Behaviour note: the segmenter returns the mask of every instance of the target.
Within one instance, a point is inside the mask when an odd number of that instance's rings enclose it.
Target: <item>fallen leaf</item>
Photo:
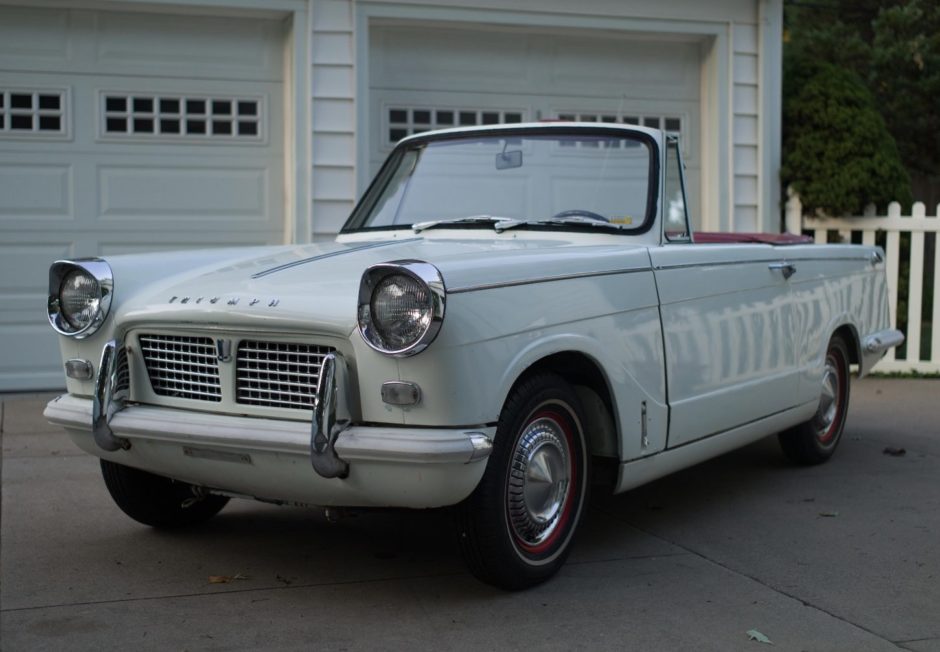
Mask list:
[[[831,518],[838,517],[839,513],[840,512],[831,511],[833,512],[820,512],[818,516],[823,517]]]
[[[247,580],[248,576],[239,573],[233,576],[209,576],[208,579],[210,584],[219,584],[230,583],[234,581],[241,580]]]
[[[749,630],[747,634],[750,640],[756,641],[760,643],[765,644],[773,645],[773,642],[763,634],[757,630]]]
[[[891,446],[883,448],[883,454],[898,457],[906,455],[906,450],[904,448],[890,447]]]

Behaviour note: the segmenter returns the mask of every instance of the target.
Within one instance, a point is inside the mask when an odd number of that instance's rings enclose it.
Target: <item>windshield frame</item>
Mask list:
[[[346,221],[339,233],[346,234],[404,230],[411,230],[412,224],[397,224],[365,227],[361,226],[373,210],[406,153],[423,147],[431,142],[487,137],[534,136],[558,136],[567,135],[590,136],[616,136],[633,138],[645,144],[649,152],[649,162],[646,213],[642,222],[636,226],[622,227],[618,230],[610,229],[603,232],[614,235],[637,235],[647,233],[655,223],[659,207],[660,165],[660,145],[652,130],[622,125],[607,125],[582,123],[570,124],[546,123],[548,124],[475,127],[428,132],[408,137],[400,141],[389,155]],[[561,231],[581,231],[598,232],[592,225],[537,223],[526,223],[515,228],[522,229]],[[478,224],[464,224],[454,223],[444,227],[456,229],[492,228]]]

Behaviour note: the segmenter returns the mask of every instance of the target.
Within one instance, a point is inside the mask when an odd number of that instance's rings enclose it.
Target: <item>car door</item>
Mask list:
[[[791,292],[778,251],[772,246],[756,244],[668,244],[650,251],[660,298],[670,411],[669,448],[742,426],[793,406],[796,400],[797,369]]]
[[[659,295],[664,342],[670,422],[667,447],[674,447],[729,430],[786,409],[795,405],[798,370],[792,296],[788,281],[790,269],[775,247],[758,244],[693,245],[685,191],[681,151],[676,137],[670,133],[666,140],[666,156],[663,174],[663,245],[650,250]]]

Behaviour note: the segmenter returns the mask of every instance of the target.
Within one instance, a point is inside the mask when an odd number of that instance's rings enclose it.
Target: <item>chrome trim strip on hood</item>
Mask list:
[[[356,247],[352,247],[315,256],[284,264],[256,273],[251,276],[252,279],[258,279],[277,272],[320,260],[355,252],[388,246],[396,244],[408,243],[422,240],[422,238],[410,238],[408,239],[376,242],[363,245]]]
[[[650,267],[633,267],[610,270],[579,272],[552,276],[548,276],[485,284],[462,286],[447,290],[447,294],[457,294],[525,285],[585,278],[627,274],[652,271]]]

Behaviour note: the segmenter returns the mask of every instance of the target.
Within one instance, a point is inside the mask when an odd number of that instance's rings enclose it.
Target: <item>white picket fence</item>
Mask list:
[[[911,216],[902,215],[900,205],[894,202],[889,205],[886,217],[877,215],[875,207],[869,206],[862,217],[822,218],[802,215],[802,206],[797,196],[790,196],[786,206],[786,228],[791,233],[812,232],[817,243],[827,243],[829,231],[836,231],[843,242],[851,242],[852,232],[861,232],[862,244],[875,245],[877,231],[885,231],[885,252],[891,327],[897,328],[898,292],[900,265],[900,245],[902,233],[910,233],[910,258],[905,336],[907,345],[904,359],[897,358],[895,350],[891,350],[874,370],[882,372],[905,372],[940,373],[940,295],[940,241],[940,204],[931,216],[926,215],[925,204],[914,203]],[[931,328],[929,360],[920,358],[924,299],[926,290],[924,282],[925,238],[926,233],[934,233],[933,299],[931,314],[926,322]]]

